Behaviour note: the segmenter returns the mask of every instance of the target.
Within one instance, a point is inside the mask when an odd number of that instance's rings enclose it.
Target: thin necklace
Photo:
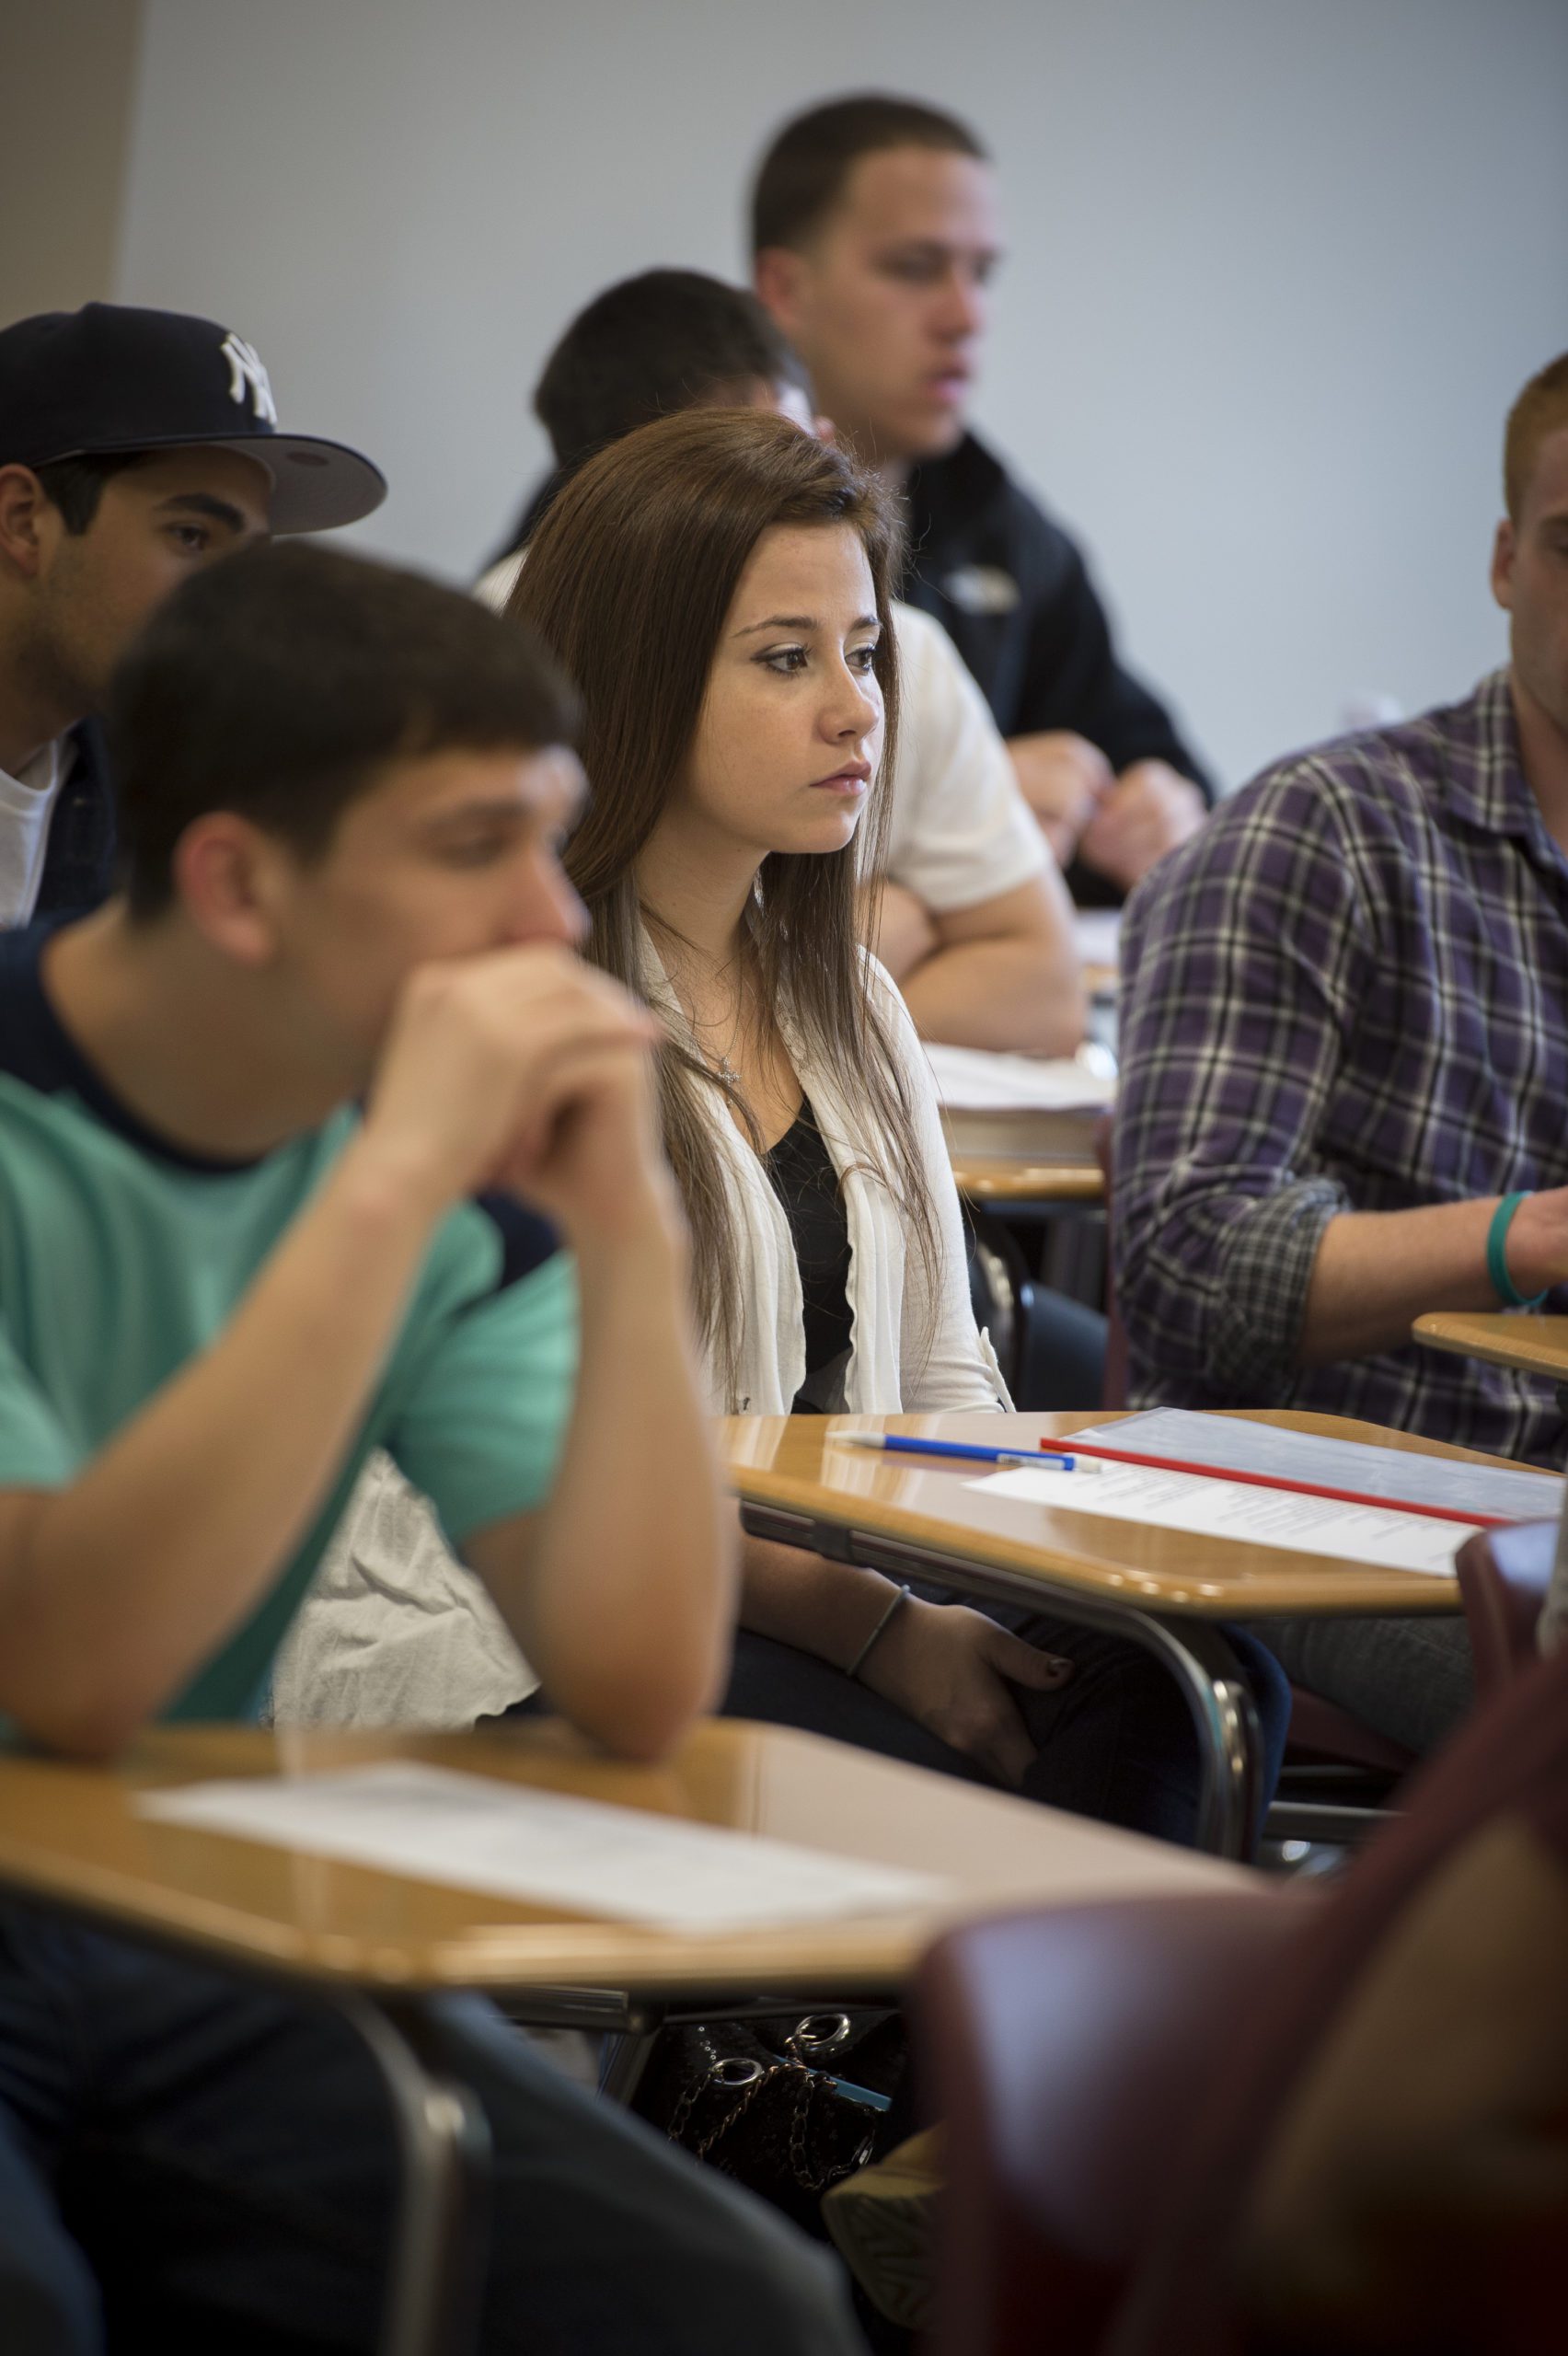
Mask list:
[[[742,1077],[731,1059],[743,1026],[745,1005],[744,972],[738,990],[735,1015],[725,1048],[717,1054],[705,1044],[703,1031],[718,1025],[704,1025],[686,1002],[671,976],[671,986],[686,1019],[698,1052],[704,1063],[727,1089],[738,1091],[742,1089]]]

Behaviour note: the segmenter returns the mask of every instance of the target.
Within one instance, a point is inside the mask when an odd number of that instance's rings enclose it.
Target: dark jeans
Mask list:
[[[1277,1657],[1292,1681],[1350,1713],[1365,1725],[1423,1757],[1448,1738],[1470,1714],[1475,1700],[1472,1656],[1464,1619],[1412,1617],[1392,1620],[1347,1616],[1257,1623],[1255,1633]]]
[[[1036,1646],[1072,1660],[1073,1676],[1055,1692],[1012,1688],[1038,1755],[1022,1782],[1023,1796],[1071,1811],[1189,1845],[1195,1835],[1200,1792],[1199,1753],[1191,1714],[1175,1679],[1159,1661],[1128,1641],[1052,1618],[993,1604],[989,1613]],[[988,1785],[996,1779],[868,1688],[812,1656],[742,1629],[721,1714],[783,1724],[851,1743],[913,1764]],[[1261,1786],[1265,1806],[1277,1782],[1289,1717],[1289,1684],[1272,1655],[1241,1630],[1226,1627],[1257,1705],[1262,1731]],[[930,1601],[953,1600],[924,1589]]]
[[[86,2356],[107,2348],[171,2356],[253,2356],[372,2350],[376,2340],[398,2177],[390,2107],[357,2037],[340,2021],[227,1978],[10,1907],[0,1909],[0,2348],[6,2356]],[[853,2356],[861,2347],[831,2259],[716,2172],[702,2169],[613,2106],[594,2101],[526,2049],[487,2004],[456,1997],[442,2008],[454,2068],[479,2095],[494,2138],[494,2215],[482,2347],[544,2356]]]

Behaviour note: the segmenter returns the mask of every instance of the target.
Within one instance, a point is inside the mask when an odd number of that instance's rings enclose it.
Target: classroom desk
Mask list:
[[[1089,1412],[1002,1417],[983,1412],[934,1415],[730,1418],[721,1426],[721,1452],[748,1530],[941,1588],[1030,1606],[1124,1635],[1157,1655],[1180,1682],[1195,1721],[1205,1765],[1199,1842],[1225,1857],[1242,1854],[1255,1808],[1257,1731],[1250,1695],[1218,1622],[1317,1613],[1399,1615],[1456,1612],[1460,1608],[1457,1580],[1366,1568],[1229,1540],[1194,1537],[986,1495],[966,1484],[984,1473],[984,1465],[932,1460],[929,1467],[834,1443],[836,1432],[883,1429],[999,1445],[1017,1440],[1027,1449],[1112,1417]],[[1270,1410],[1255,1420],[1407,1450],[1495,1465],[1500,1460],[1343,1418]]]
[[[971,1112],[956,1110],[943,1113],[949,1150],[959,1192],[973,1201],[988,1204],[1041,1203],[1103,1204],[1105,1192],[1102,1173],[1095,1155],[1094,1134],[1101,1113]]]
[[[1412,1331],[1415,1339],[1430,1346],[1539,1376],[1561,1384],[1568,1383],[1568,1316],[1495,1311],[1492,1312],[1434,1312],[1416,1319]]]
[[[0,1890],[220,1965],[282,1981],[337,2007],[363,2038],[387,2082],[405,2153],[405,2197],[383,2345],[390,2356],[455,2356],[472,2341],[482,2248],[475,2218],[484,2176],[483,2119],[467,2089],[442,2074],[428,2003],[444,1990],[478,1987],[507,1997],[516,2016],[649,2034],[673,2010],[762,1999],[895,1993],[936,1933],[957,1921],[998,1909],[1246,1884],[1237,1868],[790,1730],[734,1722],[700,1723],[668,1763],[640,1768],[605,1759],[558,1724],[536,1720],[479,1738],[195,1727],[155,1730],[109,1770],[25,1757],[0,1757]],[[137,1816],[136,1793],[213,1778],[315,1771],[393,1758],[420,1760],[942,1875],[950,1889],[921,1911],[745,1933],[683,1934],[505,1900]]]
[[[951,1111],[942,1114],[951,1161],[975,1241],[986,1249],[982,1265],[996,1314],[988,1321],[1010,1385],[1014,1390],[1022,1367],[1035,1278],[1018,1230],[1020,1223],[1046,1225],[1040,1279],[1097,1309],[1104,1298],[1103,1179],[1093,1140],[1102,1114],[1097,1111]]]

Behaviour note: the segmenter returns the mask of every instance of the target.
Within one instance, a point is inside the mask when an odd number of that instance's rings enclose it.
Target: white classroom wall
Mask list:
[[[1010,249],[977,421],[1087,540],[1136,663],[1170,693],[1226,781],[1337,725],[1352,699],[1387,695],[1410,709],[1465,689],[1505,644],[1485,585],[1502,415],[1519,381],[1568,340],[1568,8],[1562,0],[868,0],[860,7],[793,0],[145,0],[114,288],[120,298],[218,314],[256,342],[271,368],[285,422],[357,441],[386,466],[393,495],[359,540],[461,577],[483,558],[544,456],[525,392],[571,312],[611,279],[657,262],[740,271],[743,183],[767,132],[797,106],[854,87],[892,87],[952,105],[983,130],[1002,166]]]
[[[5,138],[0,139],[0,326],[40,310],[66,309],[112,294],[121,237],[122,195],[128,169],[132,103],[142,30],[142,0],[0,0],[0,90],[6,98]]]

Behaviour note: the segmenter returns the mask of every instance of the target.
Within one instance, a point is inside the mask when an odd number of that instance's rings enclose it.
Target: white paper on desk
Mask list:
[[[418,1762],[387,1761],[332,1773],[208,1783],[137,1797],[137,1813],[158,1820],[250,1839],[527,1904],[557,1906],[671,1929],[698,1931],[772,1926],[928,1905],[948,1888],[940,1877],[833,1855],[768,1839]]]
[[[1020,1468],[965,1484],[986,1494],[1154,1527],[1323,1556],[1370,1567],[1451,1576],[1456,1548],[1475,1533],[1475,1525],[1349,1504],[1229,1481],[1113,1465],[1101,1459],[1102,1472],[1090,1474]]]
[[[1103,1109],[1114,1101],[1115,1080],[1073,1058],[1042,1058],[929,1043],[926,1050],[943,1105],[953,1111],[1066,1111]]]
[[[1122,918],[1120,907],[1074,910],[1073,919],[1075,944],[1080,964],[1088,966],[1114,968],[1119,963],[1119,938]]]
[[[1527,1467],[1482,1464],[1306,1432],[1239,1416],[1161,1407],[1076,1433],[1073,1439],[1175,1460],[1201,1470],[1239,1470],[1286,1482],[1299,1481],[1373,1497],[1393,1506],[1407,1502],[1446,1509],[1458,1517],[1476,1513],[1517,1519],[1560,1518],[1565,1486],[1561,1477]]]

